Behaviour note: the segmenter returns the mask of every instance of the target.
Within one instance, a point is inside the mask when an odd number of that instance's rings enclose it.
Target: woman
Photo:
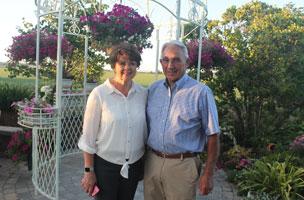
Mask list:
[[[143,170],[143,163],[144,147],[147,135],[147,131],[145,113],[145,107],[147,95],[147,91],[143,88],[132,81],[140,64],[141,56],[134,46],[126,43],[123,43],[113,47],[109,57],[111,66],[115,75],[93,90],[89,96],[84,117],[83,132],[78,144],[79,148],[83,151],[85,172],[81,182],[83,190],[92,196],[94,185],[97,185],[100,190],[95,197],[100,200],[108,200],[133,199],[137,187],[138,181],[142,178]]]

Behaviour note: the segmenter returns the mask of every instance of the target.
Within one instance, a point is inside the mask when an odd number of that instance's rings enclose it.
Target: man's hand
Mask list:
[[[207,195],[212,191],[213,187],[213,177],[211,176],[203,175],[200,177],[199,184],[199,191],[201,195]]]
[[[206,163],[203,174],[200,178],[199,183],[199,188],[200,192],[202,195],[206,195],[210,193],[212,191],[213,187],[213,175],[217,159],[218,159],[219,151],[219,138],[218,134],[215,134],[208,137],[207,150],[207,158]]]
[[[81,181],[81,185],[84,191],[90,195],[91,197],[94,187],[94,186],[96,183],[96,176],[94,172],[85,172],[83,177]]]

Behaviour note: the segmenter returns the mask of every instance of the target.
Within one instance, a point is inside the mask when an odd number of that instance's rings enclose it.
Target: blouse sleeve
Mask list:
[[[99,132],[99,130],[101,119],[101,114],[102,116],[101,109],[101,103],[102,103],[100,98],[97,94],[96,90],[93,90],[89,96],[86,107],[84,117],[83,129],[83,133],[78,143],[78,147],[82,150],[86,152],[91,154],[95,154],[97,152],[96,139]]]

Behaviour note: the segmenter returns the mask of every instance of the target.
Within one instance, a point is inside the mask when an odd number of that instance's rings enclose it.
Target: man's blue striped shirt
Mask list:
[[[181,79],[177,81],[171,91],[165,80],[161,80],[154,83],[149,88],[147,107],[147,115],[149,131],[148,142],[148,146],[156,150],[166,153],[197,152],[202,152],[207,139],[207,136],[220,133],[217,110],[213,94],[210,88],[204,84],[198,82],[185,74]]]

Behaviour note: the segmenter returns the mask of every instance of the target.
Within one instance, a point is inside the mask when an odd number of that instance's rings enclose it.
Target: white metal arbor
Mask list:
[[[195,30],[197,28],[199,28],[199,49],[198,56],[197,77],[197,81],[200,81],[201,61],[202,44],[202,40],[204,33],[204,27],[206,26],[207,22],[207,18],[206,18],[208,13],[207,6],[207,0],[187,0],[191,5],[188,12],[188,18],[183,18],[181,15],[181,0],[176,0],[176,13],[174,13],[166,6],[159,0],[147,0],[153,2],[161,6],[162,7],[167,11],[177,20],[176,23],[176,40],[179,40],[188,37],[183,35],[183,28],[181,22],[185,22],[192,23],[197,25],[198,26],[191,31],[191,32]],[[156,62],[158,62],[158,58],[156,60]],[[158,71],[157,67],[155,71]],[[157,52],[157,57],[159,55]],[[158,66],[158,64],[155,65]]]
[[[76,26],[79,19],[75,18],[78,9],[82,9],[81,2],[77,0],[70,5],[66,5],[64,0],[34,0],[37,7],[37,32],[36,55],[36,73],[35,96],[38,99],[39,71],[40,66],[39,59],[40,29],[40,19],[45,16],[52,15],[58,19],[58,27],[57,31],[58,37],[57,47],[56,86],[56,93],[55,100],[56,104],[53,108],[56,114],[52,115],[52,123],[36,124],[29,127],[33,129],[33,158],[32,181],[35,188],[37,190],[43,195],[50,199],[59,199],[59,169],[60,159],[65,156],[79,152],[77,145],[78,140],[81,134],[81,127],[83,118],[84,108],[87,96],[86,83],[86,76],[88,53],[88,36],[80,34],[80,28]],[[62,42],[62,37],[67,34],[85,38],[84,53],[84,79],[82,92],[76,94],[63,92],[62,85],[63,59],[61,50]],[[71,20],[71,26],[67,28],[68,32],[64,32],[64,20]],[[67,8],[74,10],[74,16],[69,16],[65,14],[65,10]],[[39,122],[46,121],[41,115]],[[20,125],[25,125],[21,120]]]

